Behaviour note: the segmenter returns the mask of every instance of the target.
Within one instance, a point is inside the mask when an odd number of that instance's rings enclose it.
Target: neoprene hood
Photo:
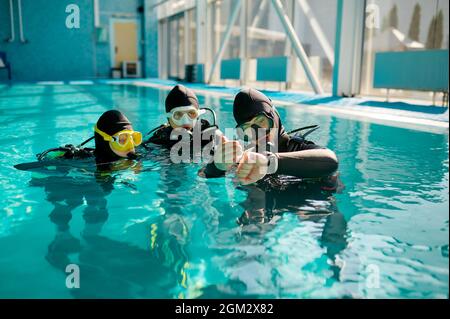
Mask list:
[[[97,128],[109,135],[113,135],[123,130],[132,130],[132,126],[131,123],[125,115],[119,111],[115,110],[109,110],[101,115],[97,122]],[[121,158],[113,152],[110,147],[109,142],[104,140],[104,138],[97,133],[95,133],[95,155],[97,163],[106,163],[114,161]]]
[[[259,91],[251,88],[243,89],[236,95],[234,100],[233,107],[233,114],[236,122],[238,126],[243,124],[249,121],[258,115],[263,114],[274,121],[274,125],[278,128],[278,135],[280,136],[285,133],[285,131],[279,116],[277,112],[273,106],[272,102],[269,98]]]
[[[166,112],[169,112],[176,107],[187,106],[191,105],[198,109],[199,107],[199,102],[197,97],[193,91],[189,89],[182,85],[176,85],[169,93],[165,101],[165,106]]]

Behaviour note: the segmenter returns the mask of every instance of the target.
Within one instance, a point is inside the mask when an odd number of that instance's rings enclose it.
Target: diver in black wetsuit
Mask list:
[[[137,247],[127,242],[109,238],[102,234],[102,229],[109,216],[107,204],[107,198],[113,191],[117,182],[134,189],[134,185],[124,181],[116,181],[115,175],[110,171],[131,167],[138,174],[139,162],[129,159],[136,155],[135,146],[139,144],[140,138],[133,129],[129,120],[120,111],[107,111],[99,119],[94,130],[96,134],[90,140],[95,139],[95,149],[71,146],[62,147],[42,154],[41,163],[54,163],[67,158],[72,165],[62,165],[52,169],[50,176],[33,175],[29,186],[44,188],[46,195],[46,200],[54,206],[49,216],[50,220],[56,227],[54,239],[49,243],[47,253],[45,257],[49,264],[62,272],[57,278],[65,278],[67,265],[74,263],[80,267],[81,282],[80,289],[70,289],[70,293],[73,297],[80,298],[156,297],[169,296],[160,286],[176,279],[156,258],[150,255],[148,250]],[[75,210],[82,208],[83,230],[80,236],[72,233],[70,224]],[[83,174],[77,175],[76,165],[70,159],[78,160],[82,158],[93,160],[83,167]],[[165,273],[166,277],[162,278],[157,273]],[[93,166],[92,174],[85,174]],[[155,284],[159,281],[164,281],[161,285]],[[55,160],[48,160],[49,156]],[[146,271],[152,268],[152,272]]]
[[[134,131],[131,123],[125,115],[119,111],[115,110],[111,110],[104,113],[99,119],[95,127],[95,146],[96,146],[94,154],[96,159],[97,164],[111,163],[122,158],[135,159],[136,155],[135,147],[141,144],[142,140],[142,136],[140,132]]]
[[[319,239],[332,263],[333,278],[340,278],[340,267],[336,261],[336,256],[347,246],[346,235],[347,227],[345,217],[339,212],[333,194],[341,186],[337,177],[338,160],[333,152],[305,138],[318,127],[313,126],[293,131],[306,133],[293,135],[285,131],[278,114],[268,97],[254,89],[245,89],[238,93],[234,100],[233,111],[238,130],[241,129],[241,137],[250,141],[250,148],[244,151],[238,141],[230,141],[222,137],[221,144],[215,148],[214,161],[206,166],[200,173],[206,177],[220,177],[237,164],[236,174],[247,194],[246,200],[239,205],[244,209],[242,214],[236,221],[242,228],[242,235],[249,231],[254,238],[256,226],[262,236],[270,229],[276,226],[277,220],[285,213],[296,214],[300,220],[307,220],[323,225],[321,234]],[[246,159],[254,159],[253,163]]]
[[[194,92],[182,85],[176,85],[169,93],[165,101],[165,109],[167,113],[168,122],[150,131],[147,135],[152,134],[142,145],[147,148],[149,144],[161,145],[165,147],[170,148],[182,140],[182,134],[189,134],[189,143],[191,143],[196,129],[199,130],[198,140],[201,148],[205,146],[212,141],[212,138],[217,127],[215,121],[215,114],[211,109],[205,108],[200,108],[198,99]],[[213,125],[206,120],[198,118],[207,111],[212,112],[214,119]]]
[[[70,144],[61,147],[49,149],[37,155],[38,162],[19,164],[14,166],[18,169],[25,170],[42,167],[46,164],[56,164],[54,160],[61,159],[77,159],[94,158],[97,165],[97,169],[104,170],[111,169],[113,164],[121,159],[125,159],[132,160],[137,158],[136,151],[136,147],[142,143],[142,133],[134,131],[131,123],[124,114],[116,110],[110,110],[103,113],[98,120],[94,129],[94,136],[77,146]],[[95,149],[83,146],[92,140],[95,140]]]
[[[317,127],[309,127],[310,131],[304,134],[290,135],[286,132],[277,112],[274,108],[270,99],[260,92],[254,89],[243,89],[236,95],[233,106],[233,114],[237,123],[237,127],[244,139],[250,139],[252,148],[244,152],[238,141],[229,141],[223,136],[220,143],[215,148],[214,161],[206,166],[200,173],[207,178],[224,176],[227,171],[237,164],[236,176],[243,185],[249,184],[278,175],[285,175],[297,177],[303,179],[318,179],[328,181],[338,169],[338,161],[333,151],[320,146],[304,138]]]

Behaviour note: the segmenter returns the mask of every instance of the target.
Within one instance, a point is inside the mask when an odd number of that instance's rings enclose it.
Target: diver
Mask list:
[[[223,134],[214,149],[214,160],[200,171],[200,175],[208,178],[224,176],[228,170],[236,169],[236,175],[241,184],[247,185],[276,176],[285,175],[307,180],[320,180],[325,182],[326,189],[334,186],[328,182],[336,180],[336,173],[338,166],[338,161],[334,152],[306,139],[308,135],[318,128],[318,126],[310,126],[287,133],[282,123],[279,115],[269,98],[259,91],[250,88],[241,90],[235,97],[233,105],[233,113],[237,126],[237,132],[241,139],[250,143],[245,151],[239,141],[228,140]]]
[[[78,145],[68,144],[64,146],[49,149],[41,153],[36,155],[38,162],[28,163],[15,165],[16,169],[27,170],[42,167],[48,165],[56,165],[58,159],[85,159],[94,158],[98,169],[112,168],[111,165],[121,159],[133,160],[137,158],[136,149],[142,142],[142,133],[134,131],[131,123],[125,115],[119,111],[115,110],[110,110],[103,113],[98,120],[94,128],[94,135],[85,141]],[[95,139],[95,148],[85,147],[86,144]]]
[[[186,142],[190,145],[190,149],[195,148],[196,143],[200,150],[209,144],[212,150],[212,143],[215,132],[217,128],[215,112],[209,108],[200,108],[199,101],[194,92],[182,85],[176,85],[169,93],[165,101],[165,108],[168,121],[147,133],[147,136],[152,135],[141,144],[147,149],[150,143],[170,148],[180,142]],[[206,119],[200,117],[208,112],[212,114],[213,120],[212,124]],[[183,139],[183,136],[187,136],[187,139]]]
[[[97,165],[106,164],[125,158],[132,160],[137,158],[136,149],[142,142],[142,135],[140,132],[134,131],[131,123],[125,115],[119,111],[115,110],[111,110],[102,114],[97,123],[94,130],[95,132],[95,149],[94,154]]]

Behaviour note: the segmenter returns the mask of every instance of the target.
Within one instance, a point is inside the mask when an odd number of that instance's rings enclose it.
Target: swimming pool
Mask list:
[[[137,166],[114,173],[108,183],[97,181],[91,164],[82,162],[72,169],[51,168],[41,172],[17,171],[12,165],[35,160],[35,154],[54,146],[80,142],[92,135],[92,128],[100,114],[109,108],[118,108],[128,116],[136,130],[147,131],[164,121],[163,102],[167,91],[130,85],[15,85],[0,87],[0,117],[3,128],[0,153],[1,198],[0,227],[0,298],[217,298],[221,297],[292,298],[448,298],[449,261],[448,134],[429,133],[353,120],[303,110],[299,105],[278,108],[286,128],[291,129],[310,124],[321,124],[311,139],[336,151],[340,161],[340,174],[346,189],[330,197],[301,190],[288,200],[279,195],[237,188],[231,178],[206,180],[197,176],[198,164],[173,165],[165,159],[168,155],[155,147]],[[232,127],[231,97],[200,95],[201,102],[216,109],[220,125]],[[66,267],[69,263],[80,266],[80,289],[68,289]],[[267,202],[272,202],[271,217],[258,215],[242,224],[244,210],[260,213],[267,209]]]

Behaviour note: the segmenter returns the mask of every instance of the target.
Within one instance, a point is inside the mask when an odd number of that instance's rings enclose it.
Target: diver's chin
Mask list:
[[[131,151],[133,152],[128,152],[127,155],[127,159],[134,160],[137,158],[137,155],[135,151]]]
[[[184,126],[180,126],[184,129],[189,130],[189,131],[193,129],[194,128],[190,125],[182,125]]]
[[[134,154],[136,153],[134,149],[126,151],[120,151],[112,149],[114,154],[121,158],[128,159],[133,156],[132,154],[136,155]]]
[[[189,131],[192,130],[194,125],[191,123],[179,124],[175,124],[171,122],[170,123],[173,129],[184,129]]]

